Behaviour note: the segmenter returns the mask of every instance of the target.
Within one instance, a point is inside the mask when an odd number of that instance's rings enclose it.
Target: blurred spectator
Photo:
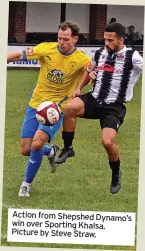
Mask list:
[[[83,35],[85,34],[79,34],[79,38],[77,44],[88,44],[88,39]]]
[[[142,37],[140,33],[138,32],[140,31],[135,32],[135,27],[132,25],[128,27],[126,36],[127,38],[128,43],[129,45],[140,44],[142,40]]]
[[[142,40],[142,36],[138,31],[135,33],[136,35],[137,40]]]
[[[110,22],[108,23],[110,24],[114,22],[116,22],[116,18],[111,18]]]
[[[8,43],[17,43],[17,40],[15,36],[8,35]]]

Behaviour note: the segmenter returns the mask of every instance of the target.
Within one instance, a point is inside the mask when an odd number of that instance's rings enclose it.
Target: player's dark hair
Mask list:
[[[78,36],[79,34],[79,28],[76,24],[69,21],[64,21],[66,22],[62,22],[59,26],[59,30],[60,29],[64,31],[68,29],[71,29],[72,33],[72,36]]]
[[[105,32],[115,32],[118,37],[125,37],[126,31],[125,27],[121,24],[116,22],[114,22],[110,24],[106,27]]]

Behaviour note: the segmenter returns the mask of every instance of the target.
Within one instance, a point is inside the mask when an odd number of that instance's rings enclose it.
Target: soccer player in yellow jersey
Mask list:
[[[22,127],[21,134],[21,153],[25,156],[30,156],[27,165],[25,178],[20,187],[19,196],[23,196],[30,197],[30,192],[31,184],[35,177],[41,165],[44,154],[48,157],[52,173],[55,169],[56,165],[55,162],[56,154],[59,149],[57,145],[47,146],[46,143],[50,142],[63,123],[63,116],[67,102],[81,89],[87,79],[86,70],[92,59],[75,47],[78,40],[79,29],[76,24],[67,21],[59,24],[58,38],[58,42],[54,43],[42,43],[31,48],[27,48],[20,52],[8,53],[7,61],[10,62],[18,60],[27,60],[38,59],[40,64],[40,70],[38,80],[32,91]],[[57,124],[53,126],[46,126],[40,125],[36,119],[36,109],[40,103],[46,100],[56,102],[60,107],[62,112],[61,117]]]

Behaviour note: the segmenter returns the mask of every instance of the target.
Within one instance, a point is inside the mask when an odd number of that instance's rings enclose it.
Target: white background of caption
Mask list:
[[[107,245],[117,245],[134,246],[135,238],[135,213],[111,212],[102,212],[80,211],[72,211],[50,210],[24,209],[8,209],[8,232],[7,241],[12,242],[20,242],[43,243],[54,243],[77,244]],[[112,220],[116,217],[121,217],[122,220]]]

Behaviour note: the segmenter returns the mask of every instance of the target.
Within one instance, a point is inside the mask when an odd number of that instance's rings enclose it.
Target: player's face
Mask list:
[[[63,53],[68,53],[72,51],[78,39],[78,36],[72,36],[72,32],[71,29],[68,29],[64,31],[60,29],[58,33],[58,41],[60,48],[60,49],[62,52]]]
[[[105,43],[105,47],[106,45],[107,50],[111,52],[112,51],[118,51],[122,48],[124,40],[124,38],[120,37],[117,36],[115,32],[105,32],[104,35]]]

